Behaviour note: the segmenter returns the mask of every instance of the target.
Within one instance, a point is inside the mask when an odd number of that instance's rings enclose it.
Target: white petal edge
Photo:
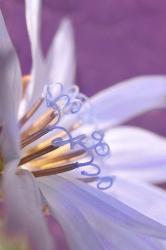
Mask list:
[[[114,86],[106,89],[98,93],[91,98],[91,102],[93,106],[95,116],[101,128],[106,128],[110,126],[116,126],[127,121],[128,120],[145,112],[153,109],[160,108],[166,108],[166,77],[161,75],[150,75],[148,76],[143,76],[129,79]]]

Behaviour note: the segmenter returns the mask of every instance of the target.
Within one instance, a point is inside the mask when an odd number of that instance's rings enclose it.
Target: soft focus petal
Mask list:
[[[166,76],[145,76],[134,78],[120,83],[114,86],[104,90],[95,95],[91,100],[93,105],[94,111],[95,116],[98,121],[101,128],[105,127],[114,126],[122,123],[144,112],[157,108],[162,108],[166,107]]]
[[[149,184],[142,183],[138,181],[134,180],[127,180],[117,177],[112,187],[104,192],[108,194],[110,194],[116,198],[120,200],[129,206],[135,209],[141,213],[161,223],[162,224],[166,225],[166,215],[165,211],[166,203],[166,192],[161,189],[156,187]]]
[[[156,183],[162,182],[166,180],[166,140],[162,137],[155,134],[139,128],[124,126],[117,128],[111,129],[106,133],[105,137],[110,146],[111,154],[109,158],[105,160],[105,167],[101,170],[105,172],[105,175],[112,175],[121,176],[134,179],[138,179]]]
[[[30,39],[32,51],[32,53],[35,53],[38,48],[39,44],[40,28],[40,20],[41,4],[41,0],[31,1],[26,0],[25,2],[26,12],[26,18],[28,33]]]
[[[155,220],[164,225],[166,225],[166,215],[165,211],[166,199],[166,195],[165,191],[164,191],[159,188],[143,183],[137,182],[139,181],[125,180],[121,178],[117,177],[116,178],[113,185],[110,189],[104,191],[108,194],[123,202],[127,205],[131,207],[141,213]],[[155,241],[151,239],[150,241],[148,238],[148,244],[152,244],[153,247],[156,246],[155,250],[156,249],[166,249],[166,241],[155,240]]]
[[[86,249],[87,250],[95,249],[96,250],[100,250],[104,249],[101,245],[100,241],[99,241],[91,227],[88,223],[85,218],[80,211],[79,207],[71,201],[70,197],[70,193],[69,195],[66,195],[62,190],[58,188],[58,184],[55,179],[53,179],[53,182],[50,186],[49,179],[50,178],[46,178],[46,182],[42,177],[42,182],[40,183],[39,181],[40,187],[40,188],[51,210],[53,215],[63,229],[65,236],[71,250],[78,250],[76,249],[82,250]]]
[[[4,66],[1,62],[1,76],[2,78],[5,74],[6,82],[3,82],[3,79],[1,79],[1,83],[2,87],[6,86],[6,90],[8,88],[10,92],[13,103],[12,102],[13,108],[13,112],[17,113],[19,107],[22,89],[21,80],[21,74],[19,62],[17,55],[10,38],[6,28],[6,27],[1,11],[0,14],[0,53],[2,57],[3,60],[4,58]],[[3,74],[2,73],[4,69],[5,73]],[[0,92],[1,94],[4,92]]]
[[[76,65],[75,64],[74,41],[72,25],[68,19],[67,18],[62,21],[62,22],[57,32],[54,37],[52,44],[48,53],[47,60],[47,66],[46,64],[47,69],[48,83],[52,83],[59,82],[65,85],[66,86],[68,86],[75,83],[75,69]]]
[[[107,157],[103,159],[103,164],[102,162],[98,162],[101,169],[101,174],[104,176],[120,176],[124,178],[131,179],[136,179],[148,182],[155,183],[161,183],[166,181],[166,142],[165,138],[143,129],[138,128],[129,126],[122,126],[117,128],[113,128],[105,132],[105,141],[109,144],[111,153]],[[78,129],[77,134],[81,133],[82,130],[86,135],[92,133],[92,126],[83,126]],[[86,178],[80,174],[80,169],[75,169],[77,170],[72,171],[72,176],[76,178],[82,179]],[[83,169],[88,171],[90,166],[88,166]]]
[[[23,112],[23,108],[24,108],[28,105],[32,105],[32,104],[37,98],[41,96],[41,93],[43,89],[44,83],[45,85],[44,75],[45,75],[44,71],[44,67],[43,56],[41,51],[40,36],[41,6],[41,0],[37,0],[33,1],[25,0],[26,6],[26,19],[29,37],[30,38],[32,57],[32,68],[31,77],[32,77],[31,81],[28,86],[27,92],[26,94],[25,103],[22,103],[22,114]]]
[[[7,159],[17,157],[19,153],[19,145],[18,143],[19,139],[17,125],[17,115],[21,94],[21,77],[20,68],[17,56],[5,26],[4,20],[1,13],[0,11],[0,82],[1,80],[0,87],[0,127],[3,127],[0,135],[0,139],[2,147],[3,154]]]
[[[69,200],[72,201],[75,206],[79,208],[82,213],[91,225],[97,224],[95,225],[97,226],[99,222],[99,233],[105,235],[107,231],[107,226],[109,229],[112,225],[116,225],[121,228],[127,230],[131,230],[137,234],[144,236],[156,237],[166,239],[166,227],[151,219],[142,215],[136,211],[117,200],[111,196],[106,194],[87,185],[79,182],[75,180],[71,180],[67,177],[63,178],[59,176],[54,176],[40,179],[38,180],[42,183],[40,187],[45,195],[48,202],[51,206],[55,204],[56,207],[56,198],[54,201],[52,197],[48,198],[49,192],[47,186],[53,189],[55,194],[58,192],[64,197],[69,197]],[[103,225],[101,224],[103,219]]]
[[[68,19],[64,19],[61,24],[54,38],[46,59],[45,58],[44,64],[45,62],[45,74],[43,77],[42,82],[40,85],[40,89],[41,87],[40,93],[41,93],[44,87],[44,85],[48,84],[61,83],[67,88],[68,87],[72,84],[74,84],[75,78],[75,66],[74,47],[74,43],[73,32],[71,24],[69,20]],[[31,122],[37,118],[47,110],[47,107],[45,102],[41,105],[40,109],[37,113],[37,114],[32,117]]]
[[[23,236],[27,236],[31,243],[34,248],[40,250],[52,249],[52,242],[46,225],[41,211],[41,207],[40,194],[32,175],[27,171],[23,170],[16,174],[17,161],[12,161],[5,166],[5,169],[3,182],[3,186],[5,194],[5,201],[6,209],[5,211],[7,215],[7,221],[8,229],[12,232],[17,234],[23,234]]]
[[[160,240],[140,235],[141,234],[135,234],[132,230],[128,230],[123,228],[118,227],[115,223],[112,227],[112,228],[108,225],[107,225],[107,229],[104,233],[105,237],[100,235],[99,235],[105,247],[104,249],[119,250],[129,249],[132,250],[149,250],[156,249],[165,250],[166,244],[164,240]],[[102,227],[106,227],[106,223],[107,224],[112,224],[107,221],[106,217],[105,220],[100,220],[99,223],[94,223],[94,228],[98,229],[100,231]]]

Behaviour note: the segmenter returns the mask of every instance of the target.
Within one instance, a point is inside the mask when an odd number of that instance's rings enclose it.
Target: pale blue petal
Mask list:
[[[76,249],[82,250],[86,249],[87,250],[95,249],[96,250],[100,250],[104,249],[101,242],[100,241],[84,216],[81,212],[79,207],[71,201],[70,196],[70,190],[67,196],[62,189],[58,189],[57,183],[53,186],[48,183],[48,185],[44,183],[39,181],[41,191],[45,197],[46,201],[47,201],[53,215],[60,225],[63,231],[68,244],[70,249],[73,250],[78,250]]]
[[[11,232],[21,234],[28,236],[28,238],[33,245],[34,249],[46,250],[47,249],[52,250],[53,248],[51,237],[48,230],[46,223],[44,219],[44,215],[42,213],[42,209],[39,190],[33,177],[30,172],[23,170],[16,174],[16,170],[18,162],[14,161],[8,163],[5,167],[3,182],[3,186],[5,195],[4,197],[5,207],[5,212],[7,216],[7,222],[8,228]]]
[[[122,178],[116,177],[114,183],[111,188],[105,191],[106,193],[111,195],[120,200],[129,206],[135,209],[141,213],[159,222],[164,225],[166,225],[166,215],[165,211],[166,203],[166,192],[163,190],[154,186],[134,180],[126,180]]]
[[[106,89],[100,92],[90,99],[92,103],[94,110],[94,114],[97,120],[100,127],[103,128],[114,126],[125,122],[130,119],[143,113],[150,110],[158,108],[166,108],[166,77],[159,75],[157,76],[143,76],[130,79],[120,83],[112,87]]]
[[[19,63],[16,53],[9,36],[2,15],[0,11],[0,75],[1,79],[0,90],[0,127],[3,127],[2,132],[0,135],[0,139],[1,149],[6,159],[10,159],[14,157],[18,157],[19,153],[19,138],[17,124],[17,116],[21,95],[21,75]]]
[[[40,36],[41,16],[41,0],[37,0],[33,1],[26,0],[25,2],[26,19],[29,38],[30,39],[32,58],[32,64],[31,81],[27,89],[26,96],[24,102],[24,108],[30,107],[34,102],[36,100],[40,97],[41,97],[42,92],[45,82],[44,75],[45,77],[44,64],[43,57],[41,49]]]
[[[147,217],[127,206],[123,203],[114,198],[110,195],[108,195],[83,183],[81,183],[73,179],[71,180],[67,177],[64,178],[59,176],[54,176],[50,177],[39,178],[39,182],[41,182],[40,188],[44,193],[44,184],[49,187],[53,189],[55,194],[55,200],[51,200],[51,196],[48,202],[54,203],[56,207],[56,191],[60,192],[64,197],[69,197],[70,201],[77,207],[78,207],[82,213],[89,222],[91,224],[95,223],[97,226],[99,221],[100,229],[101,229],[100,233],[103,233],[104,236],[107,231],[107,228],[117,225],[119,227],[127,230],[131,230],[136,234],[164,239],[166,239],[166,227],[155,221]],[[48,193],[47,191],[46,200]],[[103,220],[103,225],[101,224]],[[103,227],[106,226],[106,228]]]
[[[111,154],[109,158],[105,160],[105,166],[103,171],[105,171],[105,175],[112,175],[121,176],[127,178],[138,179],[150,182],[157,183],[162,182],[166,180],[166,142],[165,138],[157,135],[151,132],[149,132],[143,129],[126,126],[122,126],[122,127],[110,129],[106,134],[105,137],[110,146]]]
[[[55,35],[51,46],[48,53],[46,64],[47,69],[48,83],[54,83],[59,82],[63,84],[67,87],[75,83],[75,70],[76,66],[75,57],[75,48],[73,30],[72,25],[69,19],[65,18],[61,23],[56,34]]]

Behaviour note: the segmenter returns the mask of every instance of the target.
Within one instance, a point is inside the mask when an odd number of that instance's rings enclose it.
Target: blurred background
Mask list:
[[[64,16],[70,17],[74,26],[76,48],[77,70],[77,82],[80,87],[82,92],[90,96],[94,94],[100,90],[132,77],[140,75],[155,74],[166,74],[166,0],[160,0],[92,0],[43,0],[42,27],[42,33],[41,38],[45,54],[60,22]],[[31,65],[30,48],[27,34],[25,21],[24,0],[0,0],[0,4],[8,29],[20,58],[23,75],[30,72]],[[162,135],[166,135],[166,112],[161,110],[156,110],[140,117],[129,122],[129,124],[147,128]]]

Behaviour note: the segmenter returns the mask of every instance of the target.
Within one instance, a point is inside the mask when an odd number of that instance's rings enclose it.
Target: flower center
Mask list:
[[[24,153],[19,165],[22,168],[30,170],[34,175],[36,177],[44,176],[61,173],[79,168],[81,170],[81,174],[88,179],[97,179],[98,181],[97,187],[101,189],[105,189],[112,185],[112,177],[99,177],[101,170],[99,166],[95,161],[97,159],[105,156],[109,154],[109,146],[104,141],[104,133],[101,131],[94,131],[87,134],[81,134],[77,132],[81,124],[83,124],[85,116],[90,113],[91,110],[85,111],[88,105],[87,98],[78,92],[78,87],[74,86],[65,91],[61,84],[51,84],[45,87],[42,97],[38,99],[27,113],[20,119],[19,124],[20,128],[23,129],[24,125],[31,121],[32,116],[34,121],[21,133],[21,146]],[[42,114],[35,120],[34,116],[40,113]]]

